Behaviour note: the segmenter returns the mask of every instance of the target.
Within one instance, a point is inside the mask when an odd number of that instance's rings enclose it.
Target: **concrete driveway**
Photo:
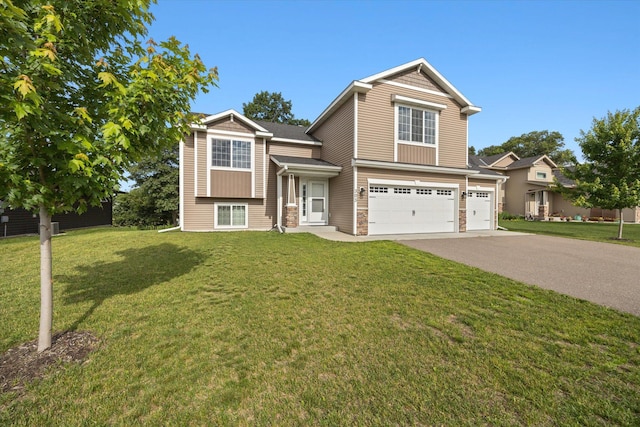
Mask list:
[[[538,235],[523,235],[509,236],[501,237],[481,237],[461,239],[413,240],[404,240],[399,243],[510,278],[529,284],[552,290],[640,316],[640,248],[612,244]]]

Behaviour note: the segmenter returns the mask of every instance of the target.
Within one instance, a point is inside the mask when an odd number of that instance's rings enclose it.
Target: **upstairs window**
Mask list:
[[[437,112],[429,110],[425,110],[412,107],[402,106],[398,106],[398,140],[402,141],[435,145],[437,133]]]
[[[547,173],[545,172],[538,172],[540,171],[536,172],[536,179],[546,179],[547,177]]]
[[[216,139],[212,139],[212,161],[211,163],[212,167],[220,167],[236,169],[251,169],[251,142],[247,141]]]

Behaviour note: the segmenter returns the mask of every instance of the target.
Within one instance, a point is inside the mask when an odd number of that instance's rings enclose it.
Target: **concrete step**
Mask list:
[[[303,225],[294,228],[288,227],[283,227],[286,233],[302,233],[306,232],[310,233],[319,232],[325,232],[338,231],[337,227],[333,226],[320,225],[314,226],[316,225]]]

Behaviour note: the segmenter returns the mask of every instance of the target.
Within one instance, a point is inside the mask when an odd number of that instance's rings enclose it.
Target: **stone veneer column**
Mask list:
[[[460,209],[459,212],[459,232],[466,232],[466,224],[467,220],[466,209]]]
[[[357,212],[357,227],[356,234],[360,236],[364,235],[364,236],[368,235],[368,211],[363,209],[359,209]]]
[[[548,217],[548,205],[544,204],[546,205],[541,205],[539,206],[538,215],[538,220],[546,220]]]
[[[291,228],[296,228],[298,225],[298,207],[294,205],[288,205],[285,209],[284,227]]]

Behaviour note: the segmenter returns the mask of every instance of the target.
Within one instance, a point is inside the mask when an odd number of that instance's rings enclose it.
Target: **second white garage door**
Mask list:
[[[455,232],[455,203],[457,190],[444,188],[411,187],[384,185],[370,185],[369,190],[368,223],[370,235],[446,232]]]
[[[493,208],[492,193],[487,191],[469,191],[468,193],[466,202],[467,206],[467,230],[488,230],[492,228],[491,223]]]

